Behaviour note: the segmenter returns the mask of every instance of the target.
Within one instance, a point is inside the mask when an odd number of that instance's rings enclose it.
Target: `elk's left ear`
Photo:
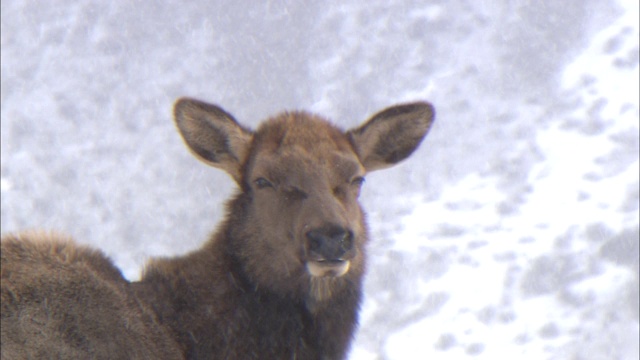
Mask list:
[[[362,164],[368,172],[389,167],[405,159],[415,150],[425,137],[433,122],[435,111],[431,104],[424,102],[413,103],[394,106],[383,110],[374,115],[364,124],[357,128],[351,130],[347,133],[355,148]]]
[[[183,98],[178,100],[174,106],[174,116],[175,122],[185,142],[194,155],[205,163],[224,170],[230,174],[238,184],[241,184],[242,166],[247,156],[252,138],[252,132],[242,126],[228,113],[220,107],[193,99]]]

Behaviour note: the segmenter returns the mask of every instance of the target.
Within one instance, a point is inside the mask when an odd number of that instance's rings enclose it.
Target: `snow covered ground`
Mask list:
[[[437,123],[419,151],[401,166],[368,176],[363,196],[374,238],[360,327],[351,359],[639,359],[639,56],[638,3],[634,1],[406,1],[257,2],[249,0],[232,2],[56,1],[55,6],[33,1],[2,1],[1,59],[1,224],[3,233],[32,228],[57,229],[103,249],[134,280],[147,257],[183,254],[198,247],[220,219],[223,202],[234,188],[226,174],[198,163],[185,149],[171,121],[171,105],[177,97],[186,95],[217,103],[251,126],[282,109],[303,108],[325,114],[347,129],[377,110],[400,101],[428,99],[437,106]]]

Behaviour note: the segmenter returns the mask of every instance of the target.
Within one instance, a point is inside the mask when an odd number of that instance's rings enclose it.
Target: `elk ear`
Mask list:
[[[181,98],[174,104],[174,119],[183,139],[193,154],[205,163],[224,170],[232,176],[237,183],[241,183],[242,174],[241,169],[248,153],[252,137],[252,132],[240,126],[234,118],[220,107],[189,98]]]
[[[368,172],[389,167],[405,159],[417,148],[428,132],[434,119],[435,110],[431,104],[424,102],[418,102],[391,107],[383,110],[374,115],[364,124],[347,132],[363,165]]]

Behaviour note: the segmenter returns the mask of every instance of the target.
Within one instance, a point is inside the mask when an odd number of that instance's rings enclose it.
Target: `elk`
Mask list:
[[[407,157],[421,144],[434,119],[434,108],[426,102],[403,104],[382,110],[357,128],[345,132],[318,115],[300,111],[286,112],[267,120],[254,131],[242,126],[221,107],[183,97],[174,106],[175,124],[191,152],[203,162],[226,171],[237,183],[238,191],[226,205],[226,218],[201,249],[180,257],[152,259],[145,267],[140,281],[129,282],[104,254],[61,235],[39,232],[27,232],[3,236],[1,243],[1,359],[49,358],[122,359],[345,359],[357,325],[359,305],[362,299],[368,234],[364,214],[358,201],[365,174],[394,165]]]

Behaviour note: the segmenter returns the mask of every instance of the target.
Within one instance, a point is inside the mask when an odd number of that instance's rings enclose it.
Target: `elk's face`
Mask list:
[[[302,271],[313,277],[340,277],[352,270],[358,271],[362,266],[362,250],[366,237],[358,197],[364,181],[365,170],[346,135],[326,122],[303,113],[295,113],[278,118],[264,124],[255,134],[253,151],[250,155],[244,178],[252,197],[250,223],[255,223],[256,240],[263,254],[271,254],[275,271],[284,270],[290,277]]]
[[[236,227],[241,229],[234,238],[236,254],[256,285],[281,291],[307,289],[311,287],[313,297],[318,301],[331,296],[333,289],[362,275],[364,264],[364,247],[367,237],[363,214],[357,201],[366,173],[391,166],[409,156],[420,143],[430,127],[434,113],[430,104],[421,102],[391,107],[376,114],[360,127],[344,132],[319,117],[303,112],[285,113],[267,121],[254,132],[240,126],[231,115],[216,106],[190,99],[180,99],[175,106],[175,120],[183,138],[193,153],[204,162],[227,171],[243,189],[243,214],[229,214]]]

